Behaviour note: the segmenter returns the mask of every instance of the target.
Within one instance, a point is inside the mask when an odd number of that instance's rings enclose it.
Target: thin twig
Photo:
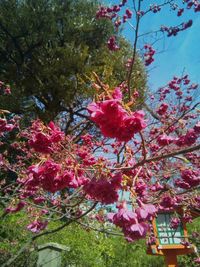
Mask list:
[[[136,14],[136,20],[135,37],[133,49],[133,54],[131,63],[130,68],[128,75],[127,84],[128,88],[129,102],[131,99],[131,88],[130,90],[131,82],[131,78],[133,70],[134,62],[135,64],[136,53],[138,37],[139,26],[140,20],[141,1],[142,0],[139,0],[138,4],[138,8]]]

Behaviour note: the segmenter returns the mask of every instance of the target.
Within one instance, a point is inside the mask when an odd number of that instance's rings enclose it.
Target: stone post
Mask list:
[[[63,251],[67,251],[71,250],[67,247],[66,246],[50,242],[52,243],[47,243],[39,246],[38,249],[38,256],[37,267],[60,267],[61,265],[61,252]]]

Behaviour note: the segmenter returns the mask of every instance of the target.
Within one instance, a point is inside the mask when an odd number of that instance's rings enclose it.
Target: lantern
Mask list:
[[[175,213],[173,212],[161,212],[163,213],[158,213],[157,217],[153,221],[153,235],[154,239],[153,240],[153,244],[150,244],[147,251],[147,254],[154,255],[160,255],[165,256],[166,266],[171,267],[177,267],[177,255],[182,255],[191,253],[195,252],[195,246],[191,245],[188,240],[188,235],[185,222],[181,221],[181,217],[179,217],[180,221],[178,223],[176,228],[172,228],[171,221],[173,217],[174,219]]]

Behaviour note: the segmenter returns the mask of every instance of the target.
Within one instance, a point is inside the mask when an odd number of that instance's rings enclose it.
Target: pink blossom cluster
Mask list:
[[[200,10],[200,2],[197,0],[183,0],[183,4],[186,4],[186,9],[190,9],[193,8],[194,12],[199,12]],[[183,12],[184,12],[184,8],[179,8],[179,6],[177,5],[173,5],[173,10],[177,10],[178,9],[177,15],[178,17],[182,16]]]
[[[11,213],[15,213],[19,211],[24,208],[24,206],[27,204],[23,201],[19,201],[15,206],[10,206],[5,209],[6,212]]]
[[[182,218],[183,220],[183,222],[188,223],[192,223],[193,219],[193,218],[190,212],[185,212],[187,213],[184,213]]]
[[[200,264],[200,257],[196,258],[194,260],[195,263]]]
[[[7,132],[8,132],[12,131],[15,127],[15,124],[9,123],[8,122],[6,119],[0,118],[0,136]]]
[[[176,217],[173,217],[170,222],[170,226],[174,229],[176,229],[180,226],[181,220],[180,222],[180,218]]]
[[[189,77],[188,79],[188,75],[184,75],[183,77],[179,78],[175,76],[173,78],[168,84],[169,88],[175,90],[173,91],[177,91],[180,90],[180,86],[183,82],[184,85],[188,85],[190,82]]]
[[[76,188],[86,183],[88,181],[87,180],[79,170],[79,176],[76,176],[73,170],[62,170],[62,165],[58,164],[51,160],[47,160],[47,161],[40,165],[33,165],[29,167],[28,171],[28,175],[27,179],[21,181],[28,189],[32,189],[34,191],[38,189],[38,188],[42,188],[44,190],[49,192],[54,193],[57,191],[60,191],[66,188]]]
[[[104,18],[111,20],[112,20],[116,30],[117,31],[119,27],[122,23],[126,23],[127,20],[132,18],[132,12],[130,9],[126,9],[123,16],[122,15],[122,20],[118,14],[125,5],[127,1],[128,0],[124,0],[118,5],[114,5],[110,7],[100,6],[100,7],[96,13],[96,17],[97,19]],[[108,48],[112,51],[115,51],[119,49],[119,47],[116,43],[116,38],[113,36],[111,36],[108,41],[107,44]]]
[[[48,222],[47,221],[43,221],[38,219],[36,219],[27,226],[27,229],[34,233],[38,233],[42,230],[46,228]]]
[[[168,94],[172,94],[172,91],[174,91],[177,97],[177,99],[182,99],[184,95],[183,96],[183,92],[189,94],[191,93],[191,90],[195,90],[198,88],[198,84],[191,84],[188,75],[184,75],[184,76],[179,78],[179,77],[174,76],[172,80],[165,86],[160,88],[159,91],[160,97],[160,101],[163,101],[166,97]],[[185,95],[185,102],[192,101],[193,99],[191,95],[187,95],[186,97]],[[183,91],[183,87],[184,85],[184,89]]]
[[[163,134],[161,135],[159,135],[158,139],[157,137],[157,142],[159,146],[164,146],[169,145],[178,139],[174,137],[169,135]]]
[[[60,131],[61,130],[57,127],[55,125],[53,122],[50,122],[47,128],[45,128],[46,130],[46,132],[43,131],[44,126],[42,124],[39,120],[37,121],[35,121],[32,126],[31,133],[29,140],[29,143],[30,147],[34,148],[35,151],[43,153],[52,153],[53,151],[53,144],[56,143],[60,142],[64,137],[64,133]]]
[[[147,223],[147,221],[152,219],[155,215],[157,211],[157,210],[154,205],[150,204],[145,204],[140,201],[139,202],[139,207],[134,210],[136,211],[128,210],[126,206],[126,202],[124,202],[120,205],[118,207],[118,212],[116,213],[109,213],[108,215],[108,219],[117,226],[121,228],[124,234],[127,241],[131,242],[139,239],[144,238],[149,230],[149,226]]]
[[[147,190],[148,186],[147,185],[143,179],[138,180],[135,184],[135,185],[134,189],[137,195],[140,196],[141,199],[147,195]]]
[[[179,17],[182,16],[183,12],[184,12],[184,8],[180,8],[177,13],[178,18]]]
[[[197,0],[184,0],[184,3],[187,3],[187,9],[191,9],[193,7],[195,12],[199,12],[200,10],[200,2]]]
[[[118,50],[119,48],[120,47],[116,44],[116,40],[115,36],[111,36],[108,41],[107,44],[109,50],[114,51]]]
[[[83,188],[86,193],[88,197],[88,198],[93,200],[98,201],[104,204],[110,204],[114,203],[119,200],[118,199],[119,195],[118,194],[118,190],[122,188],[121,187],[122,177],[120,173],[116,173],[118,174],[111,175],[109,178],[107,177],[102,176],[98,179],[93,178],[93,179],[84,186],[84,188]]]
[[[110,138],[115,138],[119,141],[124,141],[126,142],[132,139],[134,135],[142,130],[147,126],[144,120],[144,112],[142,111],[133,112],[129,113],[122,107],[121,102],[121,97],[119,89],[115,89],[114,98],[117,92],[120,95],[115,98],[109,99],[101,102],[93,103],[88,106],[88,112],[89,110],[91,120],[95,122],[99,127],[103,135]]]
[[[95,158],[93,154],[91,153],[90,148],[93,148],[91,147],[89,148],[85,145],[81,145],[83,146],[77,147],[76,151],[76,155],[78,156],[81,161],[84,167],[85,166],[90,166],[95,164],[97,160]],[[89,144],[91,145],[95,145],[90,141],[86,141],[85,143],[89,145]],[[89,139],[84,139],[87,140]]]
[[[194,153],[188,153],[185,155],[186,159],[188,159],[191,163],[192,165],[200,169],[200,156],[198,152],[197,153],[193,152]]]
[[[179,204],[179,203],[181,200],[180,198],[173,196],[175,197],[170,196],[172,195],[166,194],[164,195],[163,195],[160,201],[159,206],[159,210],[164,211],[171,211],[177,208]]]
[[[184,189],[188,189],[192,187],[199,186],[200,184],[200,170],[196,170],[186,169],[181,172],[181,179],[177,179],[175,182],[175,185],[179,187]]]
[[[102,18],[106,18],[112,20],[116,18],[118,19],[115,20],[114,25],[115,26],[117,30],[118,28],[121,24],[121,23],[125,23],[129,18],[130,20],[132,16],[132,12],[128,9],[125,10],[125,14],[123,15],[123,19],[118,18],[117,17],[118,12],[120,12],[122,7],[126,5],[127,0],[123,0],[119,5],[114,5],[110,7],[106,7],[102,6],[100,7],[96,14],[96,17],[97,19]]]
[[[144,46],[144,48],[146,51],[144,55],[145,65],[145,66],[149,66],[153,61],[154,63],[154,59],[153,57],[155,53],[155,51],[152,47],[151,45],[147,44]]]
[[[96,17],[97,19],[101,18],[105,18],[112,19],[116,17],[118,15],[115,13],[120,11],[120,6],[116,5],[112,6],[114,7],[107,7],[101,6],[97,12],[96,13]]]
[[[187,146],[185,145],[189,146],[194,144],[197,140],[199,136],[199,132],[198,128],[197,128],[193,127],[195,128],[189,129],[186,133],[186,134],[179,136],[179,137],[176,141],[176,145],[179,146]]]
[[[163,115],[165,115],[168,109],[169,105],[166,103],[162,103],[159,108],[158,107],[157,113],[162,116]]]
[[[84,134],[86,135],[81,136],[82,141],[87,145],[92,146],[93,144],[93,136],[89,134]]]
[[[132,15],[132,11],[131,11],[128,9],[126,9],[126,13],[127,14],[123,15],[123,22],[125,23],[127,19],[131,19]]]
[[[151,6],[150,4],[150,9],[153,13],[157,13],[157,12],[161,11],[161,7],[160,6],[156,4],[152,4]]]
[[[179,26],[169,27],[165,26],[161,26],[161,31],[163,32],[167,32],[167,35],[168,37],[175,36],[179,33],[177,32],[183,31],[187,29],[192,26],[193,22],[194,21],[190,20],[187,22],[183,23]]]

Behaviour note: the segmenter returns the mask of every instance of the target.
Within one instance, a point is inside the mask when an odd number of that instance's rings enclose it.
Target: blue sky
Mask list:
[[[170,11],[170,9],[165,7],[162,11],[155,14],[151,12],[142,18],[140,29],[140,33],[143,33],[159,29],[161,25],[174,26],[192,19],[193,21],[193,26],[185,31],[181,32],[175,37],[171,37],[163,36],[161,40],[155,43],[154,47],[158,53],[155,57],[155,62],[148,67],[149,73],[149,82],[150,88],[154,89],[165,84],[175,75],[182,75],[183,70],[188,73],[192,81],[196,83],[200,83],[200,12],[195,14],[193,10],[186,10],[182,17],[177,17],[177,11]],[[133,44],[133,30],[127,23],[123,31],[123,35]],[[146,10],[151,3],[161,3],[165,1],[154,1],[144,0],[142,4],[142,10]],[[150,36],[145,38],[141,38],[139,42],[139,47],[146,43],[153,40]],[[108,0],[101,3],[118,4],[120,1],[115,0],[111,1]],[[131,10],[132,7],[133,0],[128,0],[128,5]],[[175,1],[181,5],[182,1]],[[134,22],[129,21],[134,25]]]

